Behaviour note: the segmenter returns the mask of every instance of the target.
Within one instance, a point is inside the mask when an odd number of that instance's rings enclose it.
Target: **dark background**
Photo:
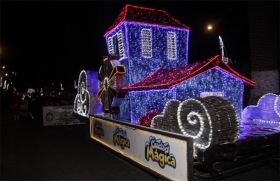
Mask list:
[[[4,64],[6,68],[2,72],[9,72],[9,76],[4,78],[10,79],[18,91],[27,91],[27,88],[31,86],[37,90],[41,88],[48,90],[59,90],[61,82],[66,91],[75,92],[74,85],[74,80],[78,80],[79,73],[83,70],[98,70],[102,56],[107,54],[105,38],[103,36],[118,16],[125,4],[130,4],[165,10],[169,14],[184,24],[190,27],[189,48],[189,64],[197,61],[204,60],[220,53],[220,48],[218,35],[221,34],[226,50],[227,56],[232,59],[235,68],[239,64],[244,64],[249,65],[250,57],[247,5],[247,1],[151,1],[37,1],[1,1],[1,69]],[[213,31],[207,31],[207,24],[213,25]],[[11,76],[12,71],[16,72],[17,76]]]

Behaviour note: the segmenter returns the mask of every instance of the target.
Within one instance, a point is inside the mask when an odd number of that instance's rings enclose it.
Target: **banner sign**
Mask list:
[[[192,140],[186,136],[177,134],[169,133],[159,130],[155,131],[155,129],[149,128],[142,128],[143,126],[134,125],[129,123],[116,122],[95,116],[90,116],[90,135],[93,140],[97,141],[125,157],[130,159],[137,164],[142,166],[150,171],[170,180],[180,180],[184,181],[189,180],[194,176],[188,170],[192,170],[193,154]]]
[[[69,125],[86,124],[77,119],[72,116],[74,107],[72,106],[44,106],[43,109],[43,125],[46,126],[52,126],[65,125]]]

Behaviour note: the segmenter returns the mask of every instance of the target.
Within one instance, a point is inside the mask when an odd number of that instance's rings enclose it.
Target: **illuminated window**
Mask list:
[[[152,33],[151,29],[143,29],[141,30],[142,46],[142,57],[147,58],[151,58],[152,56]]]
[[[119,52],[118,50],[120,58],[120,59],[125,57],[125,53],[123,43],[123,35],[121,31],[120,30],[117,34],[118,46]]]
[[[108,40],[108,48],[109,54],[114,54],[113,41],[112,37],[109,37]]]
[[[175,60],[177,57],[177,47],[176,36],[175,32],[172,32],[168,31],[167,34],[167,51],[168,59]]]
[[[123,35],[121,30],[114,35],[108,38],[108,50],[109,54],[116,54],[120,56],[120,58],[124,58],[125,56],[125,54],[123,42]]]

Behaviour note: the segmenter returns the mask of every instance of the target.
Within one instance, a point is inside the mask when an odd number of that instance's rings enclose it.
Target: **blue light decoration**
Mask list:
[[[192,64],[188,64],[188,55],[189,27],[181,23],[162,10],[141,7],[130,5],[126,5],[114,23],[104,35],[107,44],[108,54],[115,54],[120,56],[119,62],[124,66],[126,71],[123,78],[123,86],[121,90],[126,92],[125,97],[119,105],[120,112],[112,115],[113,118],[128,121],[135,124],[139,123],[139,118],[153,110],[163,111],[164,106],[170,99],[181,100],[191,98],[199,98],[201,93],[206,92],[218,92],[226,99],[231,101],[236,110],[238,119],[240,118],[243,106],[242,102],[244,87],[244,83],[254,86],[254,82],[239,74],[232,69],[221,59],[219,55],[215,56],[210,59]]]
[[[131,5],[126,5],[115,22],[110,29],[105,35],[108,51],[110,53],[118,54],[121,51],[125,55],[120,58],[120,62],[126,67],[127,72],[125,75],[124,85],[130,85],[146,77],[160,67],[177,67],[182,66],[188,63],[188,48],[189,28],[172,17],[164,11],[149,8],[145,8]],[[148,46],[152,47],[147,47],[147,44],[143,44],[144,40],[148,32],[152,39]],[[122,34],[121,46],[117,46],[120,39],[117,39],[118,34]],[[147,48],[151,51],[149,55],[144,55],[143,52],[145,48]],[[150,15],[148,17],[144,17],[144,15]]]
[[[279,112],[280,108],[280,96],[272,93],[268,93],[268,94],[263,95],[255,106],[253,105],[248,106],[242,111],[241,128],[241,133],[239,139],[242,140],[247,138],[245,137],[251,136],[251,133],[255,133],[255,135],[257,135],[272,134],[280,131],[280,116]],[[269,131],[265,131],[264,128],[269,128]],[[259,134],[256,133],[259,132]]]

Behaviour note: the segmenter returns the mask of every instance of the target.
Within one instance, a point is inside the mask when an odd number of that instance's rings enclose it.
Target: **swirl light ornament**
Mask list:
[[[88,90],[88,82],[87,73],[84,69],[80,74],[79,76],[77,90],[77,94],[74,101],[74,112],[82,116],[87,117],[88,117],[90,105],[90,94]]]
[[[180,129],[183,134],[190,137],[194,138],[194,146],[199,149],[203,150],[207,149],[211,145],[216,145],[228,143],[233,143],[237,140],[239,133],[239,120],[236,112],[232,104],[227,100],[221,97],[209,96],[210,97],[201,98],[193,99],[195,98],[188,99],[180,103],[177,113],[178,123]]]
[[[125,67],[118,62],[119,56],[117,55],[107,55],[109,56],[104,56],[102,61],[101,64],[102,66],[100,67],[98,76],[99,84],[98,98],[102,100],[101,101],[103,106],[103,112],[106,113],[114,114],[115,113],[119,113],[120,109],[119,108],[121,101],[125,96],[125,92],[120,91],[120,90],[123,86],[124,81],[123,77],[125,73]]]

